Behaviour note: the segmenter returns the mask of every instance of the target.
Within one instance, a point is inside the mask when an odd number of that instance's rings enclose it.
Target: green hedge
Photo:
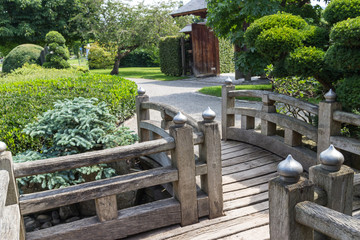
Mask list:
[[[120,63],[120,67],[159,67],[159,62],[158,49],[154,48],[149,48],[151,49],[137,49],[132,52],[125,57],[121,59]]]
[[[360,17],[355,17],[357,18],[350,19],[336,23],[331,30],[330,34],[330,38],[332,42],[350,47],[360,47]]]
[[[0,46],[0,57],[6,57],[12,49],[13,49],[20,44],[16,43],[9,42],[7,43],[1,43]]]
[[[101,47],[96,44],[93,44],[90,48],[90,50],[88,56],[88,61],[89,69],[107,69],[112,67],[114,63],[114,57],[111,56],[111,53],[106,51]]]
[[[161,39],[159,43],[159,44],[160,66],[161,70],[165,75],[172,76],[181,76],[182,74],[182,63],[181,50],[180,41],[181,37],[175,36],[169,36],[171,37],[166,37]]]
[[[234,56],[234,47],[229,40],[223,39],[219,39],[219,53],[220,69],[221,73],[226,73],[233,72],[235,71]]]
[[[325,55],[325,63],[336,70],[343,72],[347,74],[352,73],[356,73],[360,72],[360,48],[350,48],[342,45],[336,44],[331,46],[330,46]]]
[[[347,78],[346,78],[342,81],[340,83],[336,90],[338,100],[340,101],[344,110],[347,111],[352,112],[353,110],[360,111],[360,76],[358,75],[354,75],[354,76]]]
[[[340,21],[346,20],[346,19],[350,18],[354,18],[360,16],[360,0],[332,0],[326,8],[323,15],[324,19],[330,23],[331,25]]]
[[[5,58],[3,63],[2,70],[4,72],[9,73],[13,70],[20,68],[26,63],[33,63],[40,64],[40,56],[41,52],[43,49],[43,47],[37,45],[31,44],[24,44],[18,46],[12,50],[10,52]]]
[[[29,149],[39,151],[43,143],[38,139],[33,139],[21,132],[25,125],[33,121],[37,115],[50,109],[56,100],[72,99],[76,97],[82,97],[89,98],[94,97],[108,104],[112,113],[118,118],[120,122],[132,116],[135,110],[135,98],[137,85],[133,82],[117,76],[101,75],[86,75],[76,78],[66,78],[47,80],[42,79],[27,81],[0,82],[0,100],[3,106],[0,110],[1,119],[0,120],[0,139],[6,143],[11,151],[15,154]]]

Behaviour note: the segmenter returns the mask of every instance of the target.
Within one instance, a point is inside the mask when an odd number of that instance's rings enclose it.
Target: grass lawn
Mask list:
[[[159,67],[128,67],[126,68],[119,68],[119,76],[126,78],[138,78],[149,79],[165,81],[169,81],[183,79],[187,77],[179,77],[167,76],[161,72]],[[112,69],[93,69],[95,70],[90,70],[90,73],[97,74],[110,74],[110,73]]]
[[[69,65],[76,66],[87,66],[87,60],[85,58],[81,58],[80,61],[80,65],[79,63],[79,59],[70,59],[67,61],[71,64]]]
[[[237,90],[272,90],[272,86],[271,84],[267,84],[265,85],[236,85],[235,88]],[[212,86],[210,87],[205,87],[199,90],[199,92],[205,94],[214,96],[221,97],[221,90],[222,86]],[[261,101],[261,99],[260,98],[248,97],[238,97],[236,98],[241,100],[256,101]]]

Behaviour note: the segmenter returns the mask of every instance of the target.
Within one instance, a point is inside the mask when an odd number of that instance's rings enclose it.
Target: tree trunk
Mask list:
[[[110,74],[113,75],[118,75],[119,71],[119,66],[121,58],[121,56],[117,55],[115,61],[113,68]]]
[[[128,55],[130,53],[134,50],[140,46],[137,45],[135,45],[128,48],[128,49],[120,47],[118,49],[117,56],[116,56],[114,65],[112,70],[110,74],[113,75],[118,75],[119,73],[119,67],[121,59]],[[120,52],[124,50],[126,51],[124,52]]]

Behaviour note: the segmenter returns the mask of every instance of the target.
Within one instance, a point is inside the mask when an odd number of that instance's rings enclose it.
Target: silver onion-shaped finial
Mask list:
[[[6,152],[7,146],[4,142],[2,142],[0,141],[0,153],[4,152],[5,150]]]
[[[335,102],[337,96],[335,92],[331,89],[324,95],[326,102]]]
[[[322,152],[321,152],[319,157],[321,164],[321,168],[328,171],[333,172],[339,171],[344,161],[344,157],[342,153],[335,149],[335,147],[331,144],[328,149]]]
[[[202,116],[204,120],[204,121],[209,122],[213,121],[215,119],[216,115],[216,114],[209,106],[202,114]]]
[[[288,183],[295,183],[299,181],[300,175],[303,171],[303,169],[302,165],[298,162],[289,154],[287,158],[278,164],[277,171],[279,173],[281,181]]]
[[[179,111],[175,117],[173,119],[174,124],[175,122],[175,126],[182,127],[180,126],[184,126],[187,121],[187,117],[184,115]]]
[[[232,80],[229,76],[225,81],[226,86],[227,85],[231,85],[233,81]]]
[[[138,89],[138,91],[137,91],[139,96],[143,96],[146,92],[146,90],[140,86]]]

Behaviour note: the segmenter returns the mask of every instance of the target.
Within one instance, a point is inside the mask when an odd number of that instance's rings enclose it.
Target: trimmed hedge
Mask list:
[[[47,80],[42,79],[27,81],[19,81],[0,83],[0,100],[3,106],[0,110],[1,119],[0,120],[0,139],[8,145],[10,151],[14,154],[28,150],[32,150],[39,151],[43,144],[39,139],[33,139],[21,132],[25,125],[33,121],[39,114],[52,108],[54,102],[59,100],[70,99],[77,97],[82,97],[89,98],[94,97],[107,103],[111,110],[111,113],[117,117],[120,123],[133,115],[135,110],[135,96],[137,91],[137,87],[135,83],[120,77],[105,75],[85,75],[77,78],[66,78]]]
[[[229,40],[224,39],[220,38],[219,41],[219,55],[220,69],[221,73],[226,73],[233,72],[235,71],[234,54],[234,47]]]
[[[354,18],[360,16],[360,0],[332,0],[329,4],[324,11],[323,17],[328,23],[332,25],[340,21],[346,20],[346,19],[350,18]]]
[[[106,51],[101,47],[95,44],[92,44],[88,55],[88,61],[89,69],[106,69],[111,68],[114,63],[114,59],[109,52]]]
[[[161,72],[169,76],[181,76],[182,74],[182,65],[181,48],[180,41],[181,37],[175,36],[171,36],[160,39],[159,46],[160,64]]]
[[[353,110],[360,111],[360,76],[358,75],[354,75],[354,76],[347,78],[346,78],[342,81],[341,81],[336,90],[337,98],[341,103],[344,110],[347,111],[352,112]]]
[[[26,63],[33,63],[40,64],[40,56],[41,52],[43,49],[43,47],[37,45],[31,44],[24,44],[18,46],[12,50],[10,52],[6,57],[4,60],[2,68],[3,73],[4,72],[9,73],[13,70],[20,68]]]
[[[44,67],[49,68],[55,68],[60,69],[69,68],[70,64],[66,61],[69,59],[70,55],[68,50],[65,44],[66,40],[65,39],[59,32],[55,31],[51,31],[45,36],[45,41],[49,48],[49,54],[46,55],[46,61],[43,65]]]
[[[120,63],[120,67],[159,67],[158,49],[154,48],[150,48],[152,49],[137,49],[130,53],[128,55],[121,59]]]
[[[339,71],[341,71],[348,74],[351,73],[359,73],[360,71],[360,48],[350,48],[342,45],[336,44],[331,46],[330,46],[325,55],[325,63],[327,64],[331,67]]]
[[[330,39],[337,44],[346,45],[344,46],[353,47],[360,47],[360,17],[355,17],[357,18],[350,19],[336,23],[331,30],[330,35]]]
[[[304,41],[303,41],[305,46],[313,46],[317,48],[326,49],[324,48],[328,47],[329,41],[329,30],[325,28],[316,26],[310,26],[303,31],[302,32],[304,36]]]

